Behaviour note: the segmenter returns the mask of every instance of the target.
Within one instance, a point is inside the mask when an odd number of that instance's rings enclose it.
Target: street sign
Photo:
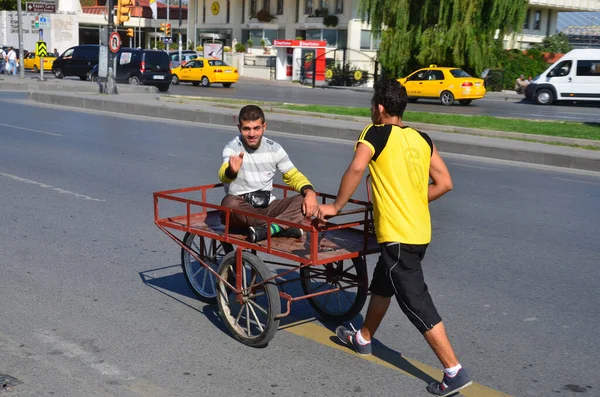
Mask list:
[[[46,17],[42,17],[40,16],[38,21],[39,27],[49,27],[50,25],[50,18]]]
[[[116,32],[112,32],[109,37],[109,48],[111,52],[116,53],[118,52],[121,47],[121,40],[120,35]]]
[[[47,47],[46,43],[42,41],[38,41],[37,43],[36,41],[36,53],[38,57],[47,57]]]
[[[54,2],[26,2],[26,8],[27,12],[50,13],[55,13],[56,11],[56,3]]]
[[[172,44],[173,42],[172,37],[163,37],[163,42],[166,44]]]

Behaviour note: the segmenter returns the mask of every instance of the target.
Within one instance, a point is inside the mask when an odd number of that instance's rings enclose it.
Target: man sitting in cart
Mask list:
[[[263,136],[267,126],[264,113],[261,108],[255,105],[247,105],[241,109],[238,118],[238,127],[240,134],[226,145],[222,153],[223,163],[218,172],[219,179],[223,182],[226,195],[223,199],[221,205],[235,210],[240,210],[299,224],[305,217],[310,218],[318,208],[317,197],[310,182],[293,164],[283,147],[274,141]],[[248,238],[250,242],[257,242],[267,238],[267,224],[265,220],[247,216],[231,211],[230,216],[230,228],[248,228]],[[301,194],[279,199],[271,194],[273,179],[277,170],[282,173],[284,182]],[[292,227],[288,228],[272,222],[269,229],[272,237],[301,237],[303,233],[302,229]],[[225,213],[220,219],[225,223]]]

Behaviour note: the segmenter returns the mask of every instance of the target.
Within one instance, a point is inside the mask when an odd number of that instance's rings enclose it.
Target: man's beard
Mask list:
[[[262,141],[262,135],[255,143],[251,145],[248,141],[246,137],[243,137],[243,142],[245,146],[249,149],[253,150],[257,150],[259,148]]]

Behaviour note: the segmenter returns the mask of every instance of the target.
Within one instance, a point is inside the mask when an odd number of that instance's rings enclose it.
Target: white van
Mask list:
[[[535,100],[538,104],[549,105],[556,101],[600,101],[600,49],[576,49],[567,53],[527,86],[525,93],[526,99]]]

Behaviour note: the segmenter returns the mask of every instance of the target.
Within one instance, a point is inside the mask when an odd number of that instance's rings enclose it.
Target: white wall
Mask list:
[[[55,47],[61,52],[65,50],[69,47],[78,44],[78,29],[77,16],[68,14],[45,14],[23,13],[22,17],[23,29],[23,46],[25,50],[34,51],[36,47],[36,42],[39,41],[39,30],[32,27],[32,23],[37,15],[47,18],[50,22],[50,26],[42,27],[43,31],[43,39],[47,44],[48,50],[52,51]],[[19,47],[18,36],[18,13],[15,11],[0,11],[0,44],[5,45],[11,45],[15,47]]]

